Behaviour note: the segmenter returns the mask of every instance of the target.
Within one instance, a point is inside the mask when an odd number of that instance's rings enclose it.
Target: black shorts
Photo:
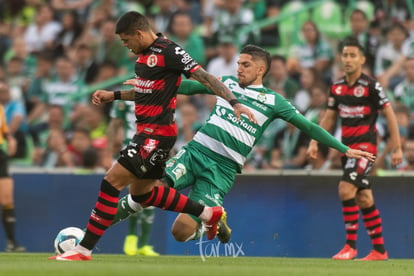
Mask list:
[[[0,147],[0,178],[9,177],[10,177],[9,170],[9,164],[8,160],[9,160],[8,156]]]
[[[170,151],[174,145],[177,137],[170,137],[150,136],[143,134],[137,134],[125,148],[120,151],[120,155],[118,162],[137,177],[143,179],[161,179],[164,175],[165,165]]]
[[[342,158],[342,163],[343,171],[342,180],[351,183],[360,189],[370,189],[371,185],[368,180],[368,175],[372,168],[373,164],[374,163],[364,158],[355,159],[357,158],[348,158],[344,155]]]

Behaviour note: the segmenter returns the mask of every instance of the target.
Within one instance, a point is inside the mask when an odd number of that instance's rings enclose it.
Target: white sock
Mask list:
[[[143,209],[141,205],[137,202],[135,202],[132,198],[131,194],[128,194],[127,198],[128,204],[130,208],[137,212],[142,210]]]
[[[205,222],[210,220],[212,216],[212,208],[207,206],[205,206],[202,212],[199,217],[201,220]]]
[[[185,242],[190,241],[188,240],[192,240],[196,237],[197,231],[195,232],[186,239]]]

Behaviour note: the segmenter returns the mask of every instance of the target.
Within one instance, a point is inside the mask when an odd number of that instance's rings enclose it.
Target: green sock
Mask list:
[[[148,207],[143,209],[143,210],[140,214],[141,230],[141,234],[139,238],[139,247],[144,247],[142,246],[148,245],[154,220],[154,214],[155,208],[153,207]]]
[[[120,199],[118,203],[118,207],[117,212],[114,219],[112,223],[112,225],[114,225],[126,219],[130,216],[142,210],[142,207],[137,203],[134,204],[140,206],[138,207],[134,207],[139,210],[134,210],[130,205],[131,200],[127,200],[129,199],[127,198],[131,196],[128,194]]]
[[[139,213],[132,214],[134,215],[129,216],[128,221],[128,235],[136,235],[138,219],[139,219]]]

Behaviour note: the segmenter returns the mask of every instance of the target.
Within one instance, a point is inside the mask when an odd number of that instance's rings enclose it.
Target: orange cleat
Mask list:
[[[208,221],[204,223],[206,227],[206,233],[208,240],[211,240],[215,238],[218,232],[218,224],[222,217],[225,216],[226,216],[226,212],[225,212],[223,207],[219,206],[215,206],[213,207],[209,207],[212,208],[212,216],[209,221]]]
[[[357,255],[357,250],[351,247],[347,244],[345,244],[345,245],[337,254],[332,257],[332,259],[339,260],[350,260],[354,259]]]
[[[373,249],[374,250],[371,250],[369,254],[365,257],[357,260],[361,261],[381,261],[388,260],[388,255],[386,251],[383,253],[381,253]]]

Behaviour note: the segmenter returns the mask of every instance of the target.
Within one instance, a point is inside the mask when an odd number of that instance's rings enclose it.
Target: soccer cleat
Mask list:
[[[345,244],[345,245],[337,254],[332,257],[332,259],[339,260],[350,260],[354,259],[357,255],[357,250],[351,247],[347,244]]]
[[[54,259],[60,261],[88,261],[92,259],[91,256],[87,256],[80,253],[75,250],[71,250],[56,256],[49,257],[49,259]],[[54,257],[56,258],[53,258]]]
[[[9,240],[8,242],[7,240],[7,246],[6,244],[5,252],[12,252],[17,253],[26,252],[26,251],[25,247],[19,245],[15,242]]]
[[[142,207],[140,207],[141,209],[137,211],[136,211],[129,206],[128,201],[128,194],[120,199],[118,203],[117,212],[111,225],[114,225],[124,220],[125,220],[132,215],[142,210]]]
[[[216,237],[218,230],[218,224],[222,217],[227,215],[226,214],[223,207],[219,206],[215,206],[213,207],[209,207],[212,208],[212,215],[209,221],[205,222],[204,224],[206,228],[206,231],[207,239],[210,240],[214,239]]]
[[[371,250],[369,254],[365,257],[357,260],[361,261],[379,261],[388,260],[388,255],[386,251],[383,253],[378,252],[378,251],[374,249],[372,250]]]
[[[231,237],[231,233],[232,231],[230,227],[228,226],[227,221],[227,216],[226,212],[224,212],[218,224],[218,229],[217,236],[220,242],[223,243],[228,243]]]
[[[147,245],[144,246],[138,249],[137,253],[139,254],[137,255],[148,256],[159,256],[160,254],[154,251],[153,246]]]
[[[123,249],[124,253],[129,256],[135,256],[137,253],[137,247],[138,237],[135,235],[127,235],[125,238]]]

